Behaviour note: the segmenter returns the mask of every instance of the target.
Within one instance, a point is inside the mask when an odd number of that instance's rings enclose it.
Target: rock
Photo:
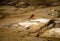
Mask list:
[[[52,8],[51,11],[51,15],[54,17],[60,17],[60,9],[56,8]]]
[[[15,5],[20,1],[27,3],[30,5],[57,5],[56,4],[60,5],[58,4],[59,0],[4,0],[0,2],[2,4],[4,4]],[[48,3],[49,4],[47,4],[47,3]]]
[[[60,21],[53,21],[58,24],[60,23]]]
[[[60,28],[56,27],[58,28],[53,28],[48,30],[41,35],[41,36],[46,37],[56,38],[60,38]]]
[[[48,28],[53,28],[55,25],[55,23],[50,23],[52,24],[48,25]]]
[[[41,28],[45,26],[45,24],[41,23],[37,25],[31,25],[29,31],[33,33],[36,32],[40,31]]]
[[[4,15],[0,14],[0,19],[4,19],[6,17]]]
[[[14,6],[19,2],[15,0],[13,0],[15,1],[10,1],[9,3],[9,1],[5,4]]]
[[[16,23],[12,23],[4,25],[3,26],[4,28],[13,30],[17,31],[18,29],[18,32],[21,28],[21,26]],[[19,28],[20,28],[20,29],[19,30]]]
[[[48,25],[50,27],[54,26],[52,25],[54,24],[50,25],[50,23],[49,25],[50,19],[41,18],[41,19],[30,20],[26,22],[19,23],[19,25],[23,26],[23,29],[33,33],[33,32],[37,32],[40,31],[40,30]],[[45,21],[44,22],[44,20],[45,20]],[[47,28],[46,27],[46,29],[47,29]]]
[[[42,18],[40,19],[30,20],[25,22],[13,23],[5,25],[7,27],[13,29],[20,28],[21,26],[22,30],[32,30],[30,31],[34,32],[38,30],[42,27],[46,25],[50,20],[51,19],[46,19]],[[45,20],[45,21],[44,22],[44,20]]]
[[[30,20],[30,21],[34,22],[35,21],[36,22],[47,23],[52,19],[41,18],[40,19]]]
[[[20,7],[24,8],[28,6],[25,2],[20,2],[16,4],[16,7],[20,8]]]
[[[13,6],[6,5],[4,6],[0,6],[0,11],[6,11],[4,10],[11,11],[15,11],[17,8]]]
[[[50,21],[52,20],[51,19],[41,18],[40,19],[28,20],[30,21],[16,23],[12,23],[8,25],[4,26],[5,27],[8,29],[15,30],[13,31],[20,32],[25,32],[26,31],[30,33],[30,35],[32,35],[36,36],[38,34],[33,34],[39,32],[40,33],[45,31],[46,30],[54,27],[54,23]]]
[[[29,6],[25,8],[18,8],[17,12],[18,11],[21,11],[22,13],[26,13],[34,11],[34,10],[37,8],[33,6]]]
[[[60,34],[59,34],[60,32],[58,32],[58,34],[56,34],[57,32],[55,31],[56,30],[56,28],[54,28],[54,23],[53,23],[54,21],[52,21],[52,19],[40,18],[38,19],[29,20],[25,22],[19,22],[19,23],[12,23],[8,25],[7,26],[7,28],[15,31],[22,36],[20,37],[33,36],[33,37],[40,37],[41,35],[42,37],[58,37]],[[60,29],[59,27],[58,31],[60,31],[59,29]],[[43,32],[42,34],[41,32]],[[54,29],[52,30],[52,29]],[[52,21],[52,22],[51,21]],[[51,31],[51,32],[50,32]],[[51,33],[52,33],[52,34]],[[51,35],[50,34],[51,34]],[[56,36],[55,36],[56,35]]]
[[[30,33],[29,36],[38,37],[39,37],[38,32],[36,33]]]

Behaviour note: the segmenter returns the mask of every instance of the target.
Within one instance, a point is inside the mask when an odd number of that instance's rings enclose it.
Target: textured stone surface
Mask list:
[[[4,0],[0,3],[5,4],[3,3],[8,4],[9,3],[11,5],[15,5],[20,2],[21,2],[21,1],[26,3],[30,5],[37,5],[42,4],[49,5],[60,5],[56,2],[59,2],[59,0]],[[47,4],[47,3],[48,3],[49,4]]]
[[[60,38],[60,28],[56,27],[58,28],[53,28],[47,31],[43,34],[42,35],[42,36],[49,37],[53,37]]]

